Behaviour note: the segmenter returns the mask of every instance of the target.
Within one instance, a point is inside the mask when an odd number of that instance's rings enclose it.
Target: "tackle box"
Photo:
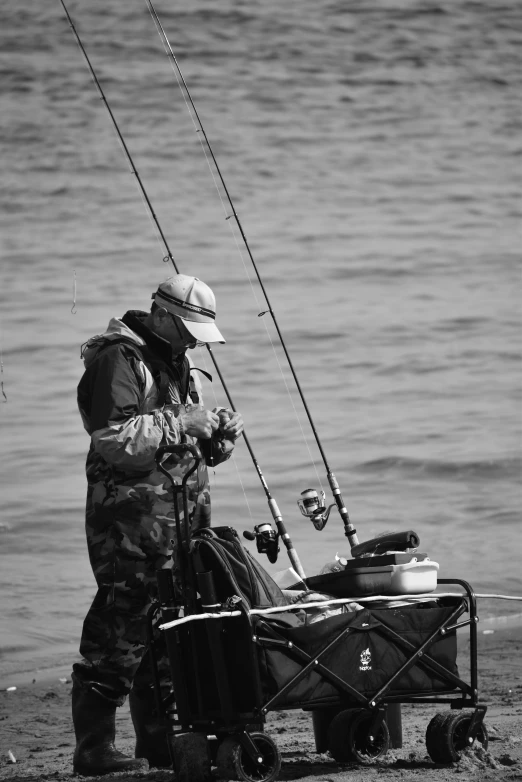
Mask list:
[[[368,567],[374,567],[386,565],[395,565],[408,563],[415,559],[419,561],[428,559],[427,554],[416,552],[409,553],[403,552],[387,552],[389,553],[372,556],[362,556],[358,558],[348,560],[344,560],[346,563],[345,568],[348,569]]]
[[[362,560],[350,560],[343,570],[307,578],[306,585],[311,589],[337,597],[357,597],[379,595],[421,594],[434,591],[437,586],[438,563],[431,561],[426,555],[392,554],[368,559],[368,564]],[[374,560],[387,560],[391,557],[403,559],[407,561],[377,564]]]

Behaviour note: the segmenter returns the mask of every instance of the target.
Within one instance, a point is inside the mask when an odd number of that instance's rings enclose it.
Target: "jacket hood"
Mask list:
[[[96,357],[99,350],[112,342],[123,338],[137,345],[142,346],[146,344],[145,340],[124,323],[122,319],[112,317],[105,332],[101,334],[91,337],[82,347],[81,354],[86,368],[90,366]],[[146,315],[146,313],[133,312],[134,316]]]

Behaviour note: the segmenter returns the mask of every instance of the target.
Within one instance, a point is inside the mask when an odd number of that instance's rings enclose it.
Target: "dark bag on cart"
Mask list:
[[[232,527],[213,527],[199,530],[192,535],[191,553],[196,573],[212,571],[218,601],[223,603],[229,598],[237,594],[242,599],[248,608],[264,608],[287,605],[288,601],[277,584],[262,566],[242,544],[237,532]]]
[[[280,706],[335,702],[341,697],[349,699],[349,695],[335,684],[335,676],[365,696],[375,694],[398,674],[409,660],[414,662],[393,681],[391,693],[399,694],[453,691],[457,685],[453,677],[458,676],[456,630],[452,629],[443,635],[435,632],[454,616],[456,607],[462,614],[467,604],[459,598],[441,599],[437,602],[379,610],[365,609],[353,614],[342,614],[311,625],[304,623],[301,616],[275,612],[267,616],[254,617],[255,634],[263,641],[258,655],[263,691],[268,699],[284,689],[295,677],[295,685],[288,690]],[[312,667],[304,678],[298,676],[305,666],[324,650],[319,661],[328,671]],[[420,659],[416,659],[415,652],[430,637],[434,638]],[[440,667],[435,670],[425,664],[432,660]]]

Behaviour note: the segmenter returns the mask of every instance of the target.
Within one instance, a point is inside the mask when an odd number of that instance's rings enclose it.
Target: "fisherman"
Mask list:
[[[77,742],[73,763],[75,772],[92,776],[118,771],[134,771],[146,768],[145,757],[153,766],[170,766],[167,742],[154,716],[154,696],[147,657],[146,632],[147,613],[156,594],[156,570],[169,568],[178,573],[172,486],[154,462],[158,447],[184,442],[198,445],[205,457],[187,482],[191,530],[210,526],[210,498],[207,464],[216,465],[228,459],[244,427],[241,415],[225,408],[210,410],[203,406],[199,374],[186,354],[186,350],[205,343],[225,342],[215,323],[215,298],[211,289],[198,278],[179,274],[165,280],[154,293],[151,312],[129,311],[120,319],[112,318],[106,332],[89,340],[82,354],[86,369],[78,387],[78,403],[84,425],[92,440],[86,463],[87,480],[86,531],[90,562],[99,588],[84,621],[80,650],[83,659],[73,665],[72,713]],[[135,758],[128,757],[114,747],[116,710],[130,693],[131,713],[137,736]],[[193,462],[190,454],[185,457],[170,455],[161,463],[179,483]]]

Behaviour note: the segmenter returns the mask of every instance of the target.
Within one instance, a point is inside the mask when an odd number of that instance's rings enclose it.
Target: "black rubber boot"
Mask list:
[[[130,692],[129,701],[131,715],[136,735],[136,745],[135,754],[136,758],[146,758],[151,767],[162,768],[172,768],[172,762],[167,741],[165,728],[160,722],[157,712],[154,690],[150,688],[143,689],[134,687]]]
[[[72,711],[73,721],[77,742],[73,760],[73,767],[75,772],[84,776],[99,776],[113,772],[128,771],[145,771],[149,769],[146,760],[131,758],[118,751],[114,746],[116,705],[96,692],[74,683],[72,693]]]

